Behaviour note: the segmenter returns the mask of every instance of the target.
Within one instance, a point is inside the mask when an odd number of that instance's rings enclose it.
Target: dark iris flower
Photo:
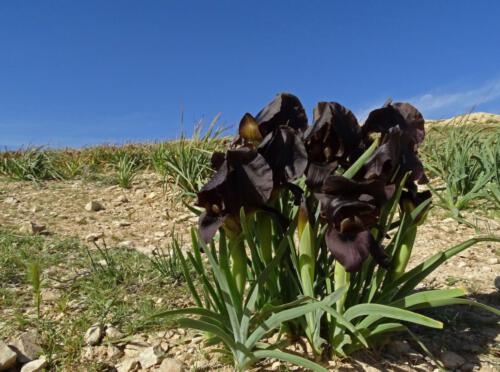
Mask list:
[[[372,133],[381,133],[381,144],[371,157],[367,162],[365,168],[365,179],[369,179],[382,177],[389,179],[394,176],[393,173],[398,170],[400,177],[408,172],[411,172],[411,180],[421,183],[425,183],[428,181],[425,175],[422,163],[418,157],[418,147],[422,142],[425,136],[424,121],[422,114],[414,107],[407,103],[390,103],[385,106],[371,112],[361,130],[365,142],[370,142]]]
[[[314,122],[312,126],[308,128],[304,136],[306,146],[309,160],[309,165],[307,173],[308,186],[314,189],[318,189],[327,176],[335,170],[339,164],[345,167],[361,152],[361,132],[360,127],[356,118],[352,112],[343,106],[335,102],[319,102],[314,110]]]
[[[246,148],[228,150],[224,156],[218,152],[212,159],[217,171],[207,184],[198,193],[197,205],[204,208],[205,212],[200,215],[199,228],[201,238],[206,242],[210,241],[220,227],[224,224],[231,229],[239,229],[239,214],[242,207],[252,210],[261,207],[269,200],[273,187],[273,177],[271,168],[263,157],[257,151]]]
[[[272,132],[268,134],[260,144],[257,151],[265,158],[273,171],[275,185],[281,185],[294,180],[302,176],[307,166],[307,155],[304,144],[302,140],[295,130],[286,126],[280,126]]]
[[[299,99],[294,95],[287,93],[280,93],[254,117],[248,113],[243,116],[239,126],[239,135],[235,143],[244,144],[244,145],[251,144],[260,143],[263,139],[267,135],[275,131],[281,126],[286,126],[293,129],[298,132],[302,132],[306,130],[307,126],[307,116],[303,107]]]
[[[307,154],[302,139],[302,133],[307,127],[307,116],[301,103],[296,96],[286,93],[280,93],[271,102],[254,117],[248,113],[243,116],[239,128],[239,135],[235,143],[251,148],[257,148],[258,152],[266,159],[272,170],[276,187],[299,178],[304,172],[307,165]]]
[[[390,261],[384,250],[375,240],[369,230],[377,224],[382,205],[394,194],[394,185],[387,185],[381,180],[353,181],[341,176],[331,175],[324,182],[321,188],[321,192],[315,194],[321,204],[321,215],[329,224],[326,234],[326,240],[327,246],[334,256],[345,268],[349,272],[357,272],[370,253],[378,264],[386,267]]]

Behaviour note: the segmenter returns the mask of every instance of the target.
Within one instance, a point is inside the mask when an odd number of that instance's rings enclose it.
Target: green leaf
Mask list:
[[[356,175],[359,170],[363,167],[366,162],[374,152],[378,146],[380,140],[377,138],[363,154],[356,160],[354,164],[343,173],[343,177],[350,179]]]
[[[443,324],[440,322],[426,316],[392,306],[377,304],[360,304],[351,307],[344,312],[344,317],[349,321],[361,316],[365,316],[374,315],[386,318],[395,319],[425,326],[439,329],[443,328]],[[362,330],[361,323],[355,327]]]
[[[184,277],[191,293],[196,304],[197,305],[201,307],[202,306],[202,302],[195,287],[188,268],[184,255],[181,250],[175,242],[173,246],[180,261]]]
[[[328,372],[328,370],[320,365],[309,360],[295,355],[276,350],[261,350],[254,352],[255,357],[259,358],[272,358],[281,360],[292,363],[299,366],[309,369],[316,372]]]
[[[400,288],[395,297],[400,298],[408,294],[412,290],[439,266],[450,258],[479,242],[484,242],[491,241],[500,242],[500,237],[492,236],[487,236],[485,237],[477,237],[470,239],[447,250],[447,251],[438,253],[432,256],[425,261],[404,274],[391,285],[388,289],[395,288],[402,284],[404,285]]]

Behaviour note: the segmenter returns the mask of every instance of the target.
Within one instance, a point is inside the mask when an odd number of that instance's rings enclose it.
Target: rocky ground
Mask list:
[[[168,280],[158,274],[148,257],[157,249],[167,249],[173,235],[186,245],[189,241],[189,230],[196,220],[182,205],[172,187],[161,182],[155,174],[142,173],[129,190],[92,182],[74,181],[48,182],[40,184],[7,181],[0,178],[0,230],[8,231],[0,242],[4,256],[11,255],[14,259],[1,261],[13,267],[0,267],[0,369],[39,371],[48,368],[63,370],[171,371],[192,370],[231,370],[220,357],[203,348],[201,335],[185,332],[159,321],[144,322],[145,315],[162,309],[183,306],[191,302],[184,287],[173,275]],[[431,314],[448,324],[442,332],[414,328],[416,332],[449,369],[492,371],[500,370],[500,341],[498,319],[474,309],[451,308]],[[424,283],[426,287],[465,287],[472,298],[500,308],[499,280],[500,270],[500,246],[482,243],[453,258]],[[423,258],[480,233],[500,233],[500,222],[484,217],[482,213],[467,213],[465,217],[479,227],[473,228],[446,217],[443,210],[435,207],[419,231],[412,264],[420,262]],[[425,371],[437,368],[413,341],[395,338],[382,349],[362,353],[349,360],[339,360],[331,363],[330,370],[366,370]],[[16,262],[32,255],[40,258],[42,265],[41,307],[39,314],[33,299],[33,283],[17,272]],[[255,370],[295,370],[271,361],[258,366]],[[113,249],[113,257],[106,256],[104,246]]]

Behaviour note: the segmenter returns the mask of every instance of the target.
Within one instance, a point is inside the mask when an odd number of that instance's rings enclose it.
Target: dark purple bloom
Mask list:
[[[329,175],[340,165],[346,167],[362,151],[361,132],[360,127],[356,118],[352,112],[343,106],[335,102],[319,102],[314,110],[314,124],[305,132],[304,139],[307,150],[310,165],[307,172],[307,178],[308,186],[314,189],[319,188],[324,180]]]
[[[230,224],[238,226],[240,208],[254,209],[263,206],[270,198],[273,187],[273,178],[271,169],[263,157],[254,150],[246,148],[228,150],[223,161],[220,155],[213,157],[218,166],[218,170],[206,185],[198,193],[197,205],[204,208],[205,212],[200,215],[199,228],[202,239],[208,243],[218,230],[224,223],[237,222]]]
[[[428,181],[425,175],[422,163],[418,157],[418,147],[422,142],[425,136],[424,121],[422,114],[414,107],[407,103],[390,103],[379,109],[373,110],[369,115],[361,130],[365,143],[371,142],[371,136],[375,133],[381,134],[381,145],[367,162],[365,169],[364,178],[369,179],[382,177],[388,180],[394,177],[394,173],[398,171],[399,179],[408,172],[411,172],[410,179],[424,184]]]
[[[373,239],[370,229],[377,224],[381,208],[393,194],[395,189],[393,185],[385,185],[384,181],[374,180],[356,182],[340,176],[331,175],[325,180],[320,193],[315,194],[321,204],[321,215],[329,224],[326,236],[327,246],[337,260],[350,272],[358,271],[370,253],[380,265],[387,266],[389,261],[384,249]]]

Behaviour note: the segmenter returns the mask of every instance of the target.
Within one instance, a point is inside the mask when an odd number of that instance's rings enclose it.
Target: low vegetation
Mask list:
[[[121,330],[124,338],[139,332],[167,329],[168,323],[153,320],[152,316],[157,310],[158,300],[164,298],[166,290],[172,303],[184,298],[184,287],[178,276],[171,277],[172,272],[159,269],[149,258],[135,251],[111,248],[100,245],[88,247],[76,240],[21,235],[0,229],[0,308],[9,309],[8,316],[0,318],[0,333],[3,339],[27,329],[35,330],[39,333],[44,354],[49,359],[49,369],[66,370],[80,367],[80,352],[85,345],[82,336],[92,324],[109,324]],[[89,366],[90,370],[100,370],[97,361],[95,366]]]
[[[357,350],[377,345],[392,331],[406,331],[409,339],[440,367],[439,362],[415,332],[423,326],[440,328],[448,318],[456,320],[456,312],[422,309],[453,304],[471,304],[498,314],[498,310],[469,300],[462,289],[447,288],[458,285],[469,286],[475,284],[456,276],[445,276],[446,289],[431,288],[422,292],[422,281],[449,259],[479,241],[498,241],[498,237],[474,238],[450,247],[413,266],[408,264],[417,233],[430,206],[428,193],[420,200],[422,190],[431,190],[435,208],[462,223],[470,224],[463,212],[500,217],[500,123],[469,124],[465,116],[464,122],[428,125],[419,154],[430,182],[417,190],[411,182],[407,183],[415,164],[406,164],[403,170],[390,166],[391,176],[374,179],[395,186],[388,197],[381,197],[374,186],[364,190],[364,195],[373,194],[368,209],[349,216],[355,226],[362,218],[377,243],[387,248],[392,261],[386,262],[375,248],[354,247],[357,241],[339,235],[348,224],[346,216],[326,218],[331,211],[313,196],[321,190],[324,202],[333,198],[310,173],[303,177],[305,166],[300,161],[301,149],[289,152],[290,140],[298,129],[259,129],[264,119],[245,116],[232,156],[257,151],[267,160],[253,184],[269,181],[269,187],[259,194],[268,194],[265,209],[255,213],[255,205],[246,205],[255,196],[240,178],[220,177],[217,192],[202,186],[229,161],[232,172],[247,165],[245,158],[212,157],[212,153],[224,150],[229,142],[217,126],[217,117],[204,133],[197,127],[192,137],[170,142],[135,145],[90,147],[78,150],[37,148],[0,153],[0,176],[13,181],[29,181],[39,184],[55,180],[79,180],[117,185],[124,189],[134,188],[140,173],[155,172],[166,186],[175,188],[179,197],[194,213],[202,214],[202,226],[209,227],[214,220],[223,221],[212,230],[192,233],[192,250],[186,251],[175,237],[164,249],[155,249],[149,257],[135,251],[98,244],[84,244],[80,241],[53,236],[28,236],[4,229],[0,230],[0,308],[9,309],[7,318],[0,320],[0,333],[5,339],[27,329],[37,329],[51,370],[77,368],[84,346],[83,335],[92,324],[111,325],[122,330],[124,340],[140,332],[146,333],[180,326],[203,332],[205,344],[219,352],[223,361],[243,370],[266,358],[279,359],[313,369],[324,370],[320,362],[333,357],[343,357]],[[312,136],[306,145],[309,157],[316,156],[316,163],[328,167],[335,161],[335,177],[343,177],[354,190],[361,174],[378,173],[363,164],[391,140],[385,133],[366,137],[358,148],[350,148],[348,142],[326,151],[313,151],[319,136]],[[354,260],[328,248],[327,239],[338,239],[356,251]],[[304,339],[312,353],[305,356],[291,349],[289,340]],[[229,190],[240,195],[243,202],[232,199],[217,200]],[[410,205],[399,199],[406,191],[413,191]],[[97,361],[89,370],[107,369]],[[348,187],[339,191],[350,197],[352,190]],[[350,158],[341,154],[349,150],[357,153]],[[393,165],[402,164],[402,156]]]

